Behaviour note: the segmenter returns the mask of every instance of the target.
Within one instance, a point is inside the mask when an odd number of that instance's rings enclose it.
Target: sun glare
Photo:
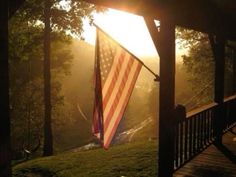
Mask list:
[[[115,10],[109,10],[103,14],[96,14],[95,17],[95,24],[110,35],[122,45],[135,55],[141,58],[144,57],[152,56],[153,57],[158,56],[147,28],[146,26],[143,18],[139,16],[119,11]],[[85,25],[85,31],[84,36],[86,41],[92,44],[96,43],[95,42],[95,27],[89,27],[89,25]]]
[[[95,14],[95,24],[98,26],[132,53],[141,59],[154,58],[158,58],[158,55],[149,33],[145,23],[143,17],[135,15],[121,11],[110,9],[104,13]],[[94,45],[96,36],[96,31],[95,27],[91,27],[87,21],[84,27],[84,37],[87,42]],[[182,62],[181,55],[188,53],[185,49],[180,49],[179,45],[176,41],[176,57],[178,62]],[[159,21],[156,21],[156,24],[159,25]]]

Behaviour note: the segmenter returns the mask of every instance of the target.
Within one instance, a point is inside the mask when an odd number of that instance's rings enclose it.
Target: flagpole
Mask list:
[[[148,67],[142,62],[143,65],[150,73],[154,75],[155,79],[153,80],[157,81],[160,81],[160,76],[155,73]]]
[[[143,61],[142,61],[137,57],[133,54],[127,49],[121,45],[118,41],[114,40],[110,35],[103,30],[95,23],[92,24],[101,31],[107,36],[114,42],[120,46],[120,47],[126,51],[137,60],[153,75],[154,75],[155,79],[153,80],[158,81],[160,81],[160,76],[151,70],[148,66],[143,63]]]

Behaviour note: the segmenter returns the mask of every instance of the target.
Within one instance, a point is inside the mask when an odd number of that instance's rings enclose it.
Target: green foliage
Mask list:
[[[231,41],[227,41],[226,49],[225,68],[225,96],[230,96],[235,94],[236,92],[236,77],[235,73],[236,67],[236,43]]]
[[[188,74],[188,80],[191,84],[194,92],[194,97],[196,94],[196,98],[192,99],[190,104],[193,105],[193,104],[197,107],[203,104],[213,101],[214,71],[214,63],[213,56],[210,44],[208,39],[208,35],[196,31],[179,28],[177,31],[177,36],[180,40],[181,47],[188,50],[187,54],[182,56],[183,60],[183,64]]]
[[[44,158],[40,158],[23,163],[18,165],[13,168],[13,177],[22,177],[31,174],[32,176],[37,174],[47,177],[51,176],[58,177],[84,177],[88,176],[91,177],[112,177],[110,176],[119,177],[124,176],[147,177],[152,177],[157,176],[157,160],[156,156],[157,152],[157,141],[142,141],[144,142],[128,143],[129,144],[115,146],[106,151],[102,149],[98,149],[86,151],[70,152],[65,153],[55,156]]]
[[[11,19],[9,23],[9,48],[10,54],[9,58],[10,66],[10,92],[12,139],[13,151],[22,151],[23,148],[32,149],[40,138],[42,143],[43,118],[44,114],[43,85],[43,32],[44,28],[43,24],[44,4],[44,0],[26,0],[23,5]],[[82,27],[84,18],[88,18],[92,23],[93,17],[92,13],[96,10],[101,10],[93,5],[88,4],[84,2],[69,0],[63,4],[61,0],[53,0],[51,24],[52,29],[51,38],[51,70],[52,78],[51,83],[53,128],[56,135],[64,125],[70,124],[72,107],[71,103],[65,102],[64,96],[62,93],[62,87],[61,83],[65,77],[65,76],[70,74],[71,63],[73,58],[70,47],[72,38],[67,33],[73,34],[82,39],[81,33],[84,31]],[[14,159],[15,154],[13,154]]]
[[[215,64],[213,56],[212,48],[207,34],[181,28],[178,28],[177,32],[177,36],[180,40],[181,47],[188,50],[188,53],[182,57],[184,66],[186,70],[189,75],[189,80],[192,86],[193,91],[195,92],[191,105],[194,105],[194,108],[210,102],[214,101],[214,88],[215,68]],[[233,49],[235,52],[236,47],[233,47],[235,44],[229,41],[226,41],[225,56],[226,63],[225,64],[225,96],[229,96],[234,93],[233,88],[234,83],[233,78],[233,60],[235,60],[235,56],[232,55]]]
[[[95,5],[89,4],[83,1],[75,0],[52,0],[51,17],[51,26],[53,31],[68,32],[77,36],[78,37],[82,37],[81,35],[83,31],[83,19],[87,18],[92,24],[93,18],[93,12],[95,11],[99,12],[104,11],[104,9],[100,7],[96,7]],[[44,10],[44,1],[42,0],[26,0],[21,8],[19,13],[23,16],[24,20],[29,21],[33,24],[35,25],[42,24],[44,18],[43,14]]]
[[[14,29],[18,23],[14,24],[12,23],[10,28],[14,30],[10,33],[10,48],[12,49],[10,59],[10,94],[12,125],[12,139],[13,149],[18,151],[27,146],[27,148],[33,148],[38,138],[42,139],[44,109],[43,102],[43,61],[42,36],[42,28],[39,26],[32,26],[28,24],[21,25],[17,32],[19,35],[19,39]],[[71,61],[73,57],[70,52],[69,48],[71,39],[61,32],[52,32],[52,63],[51,61],[52,68],[51,72],[52,74],[52,87],[51,91],[52,95],[53,119],[54,124],[64,123],[65,115],[68,115],[68,107],[63,107],[64,103],[64,98],[61,92],[61,81],[65,75],[69,74]],[[32,42],[35,40],[34,35],[40,42]],[[30,37],[27,36],[30,32]],[[24,129],[21,127],[27,127]]]

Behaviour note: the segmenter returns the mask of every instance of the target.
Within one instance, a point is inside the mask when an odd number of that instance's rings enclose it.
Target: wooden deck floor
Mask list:
[[[223,145],[225,146],[217,148],[216,146],[212,145],[210,146],[200,154],[197,156],[191,161],[181,168],[175,172],[173,176],[176,177],[236,177],[236,127],[235,127],[232,132],[227,132],[223,137]]]

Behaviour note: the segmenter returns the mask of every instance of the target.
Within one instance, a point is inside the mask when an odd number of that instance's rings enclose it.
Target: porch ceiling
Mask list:
[[[145,16],[151,16],[157,19],[165,18],[167,16],[173,20],[176,25],[208,33],[218,34],[224,34],[225,37],[232,40],[236,40],[236,2],[233,0],[177,0],[179,1],[173,0],[84,0],[91,3],[92,3],[126,11],[140,15]]]
[[[98,5],[121,10],[133,13],[139,15],[152,17],[156,19],[166,18],[167,16],[173,20],[176,25],[208,33],[224,35],[228,39],[232,40],[236,40],[236,4],[235,0],[177,0],[179,1],[173,0],[84,0],[84,1]],[[20,6],[25,0],[10,0],[10,6],[9,11],[10,17]]]

